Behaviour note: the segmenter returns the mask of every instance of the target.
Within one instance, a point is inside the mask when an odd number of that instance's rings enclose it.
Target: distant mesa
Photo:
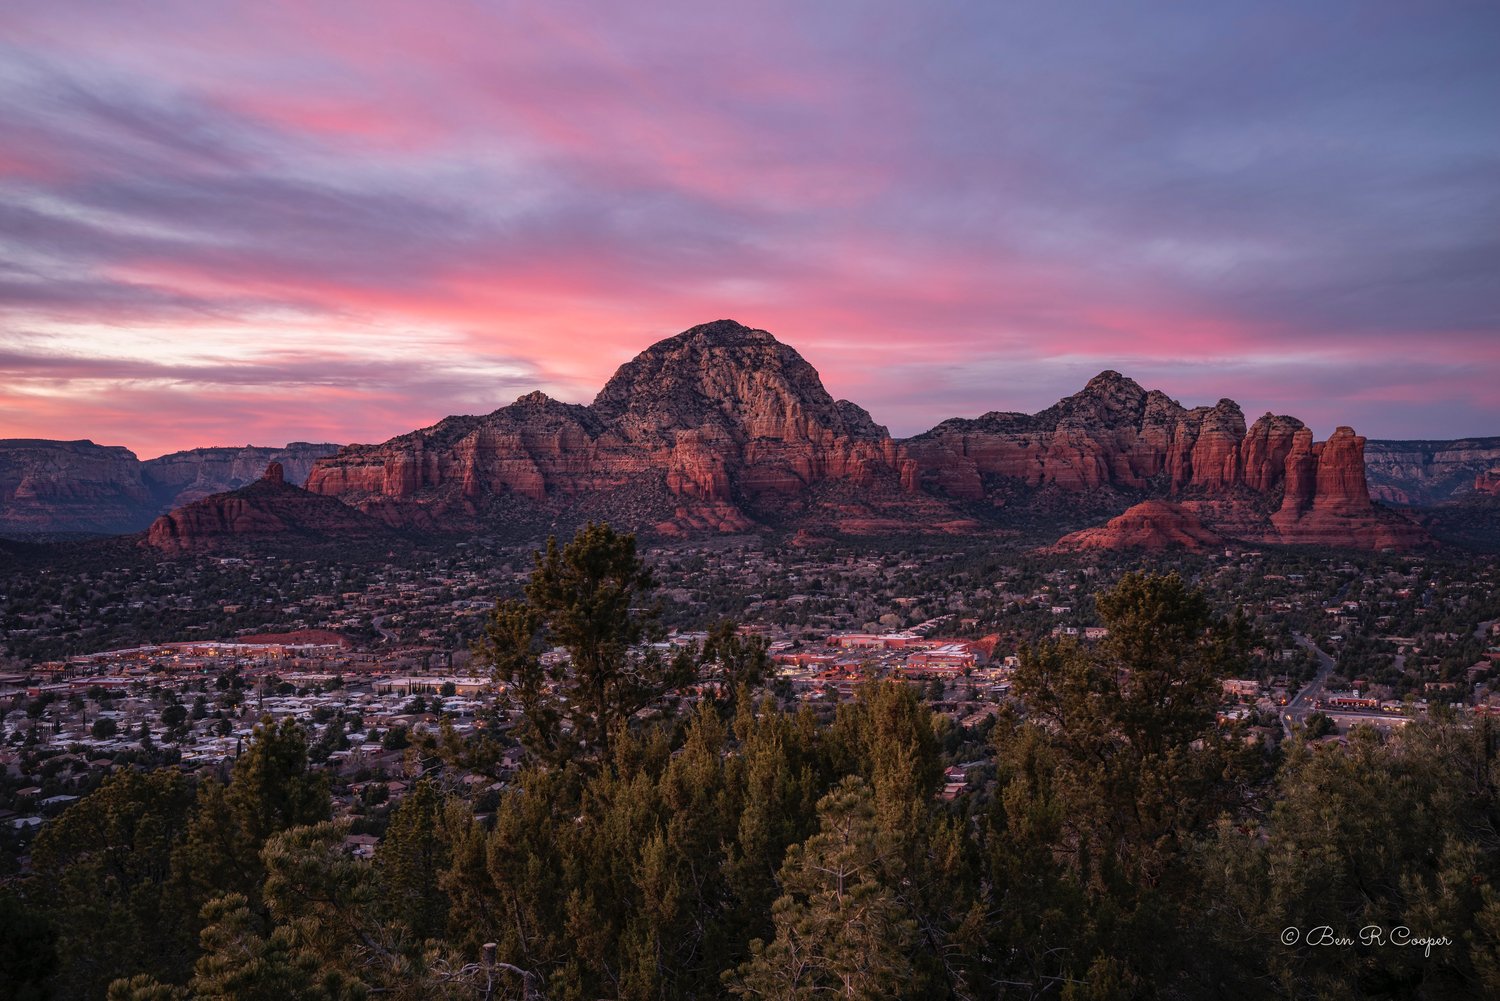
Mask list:
[[[1428,507],[1462,499],[1465,495],[1479,489],[1475,484],[1486,473],[1500,468],[1500,436],[1439,441],[1420,440],[1410,441],[1369,440],[1366,446],[1367,475],[1372,498],[1393,504]]]

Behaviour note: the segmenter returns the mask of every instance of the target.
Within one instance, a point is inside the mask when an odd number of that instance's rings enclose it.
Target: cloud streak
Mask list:
[[[1109,366],[1195,404],[1231,394],[1250,410],[1292,411],[1323,431],[1346,422],[1373,436],[1443,436],[1500,431],[1500,168],[1500,14],[1488,3],[1331,3],[1083,4],[769,4],[729,12],[676,2],[639,8],[572,3],[75,4],[67,1],[0,12],[0,322],[0,435],[91,437],[150,453],[221,440],[378,439],[459,411],[487,411],[534,387],[585,403],[618,364],[655,339],[721,315],[768,328],[806,354],[835,393],[855,399],[900,435],[987,409],[1039,409]]]

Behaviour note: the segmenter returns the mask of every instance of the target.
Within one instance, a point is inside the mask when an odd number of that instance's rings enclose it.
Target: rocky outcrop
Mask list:
[[[142,477],[140,465],[134,453],[120,446],[100,446],[89,440],[57,441],[38,439],[4,439],[0,441],[0,533],[18,534],[79,532],[84,533],[121,533],[140,529],[154,514],[152,493]]]
[[[1102,526],[1083,530],[1065,536],[1052,547],[1057,551],[1074,551],[1094,549],[1122,550],[1127,549],[1159,550],[1180,549],[1199,551],[1222,545],[1224,541],[1220,536],[1206,528],[1193,512],[1180,505],[1160,500],[1150,500],[1135,505]]]
[[[1372,495],[1377,500],[1411,506],[1430,506],[1461,498],[1473,490],[1476,477],[1500,465],[1500,437],[1441,440],[1369,440],[1366,447],[1367,474]]]
[[[142,462],[126,447],[96,445],[91,441],[58,441],[38,439],[0,439],[0,532],[15,534],[46,533],[86,533],[121,534],[143,530],[159,515],[196,499],[252,483],[271,460],[282,464],[292,482],[302,484],[315,458],[336,452],[338,445],[293,443],[284,447],[202,448],[167,455]]]
[[[303,486],[315,460],[338,452],[338,444],[293,442],[281,448],[260,446],[198,448],[172,453],[142,462],[142,477],[163,511],[173,509],[210,495],[233,490],[255,481],[270,462],[279,463],[284,469],[287,482]]]
[[[1492,496],[1500,496],[1500,467],[1481,473],[1475,478],[1474,491],[1477,494]]]
[[[284,468],[279,462],[269,463],[262,478],[237,490],[211,495],[162,516],[153,521],[145,537],[148,545],[167,552],[186,552],[239,547],[269,541],[281,542],[300,538],[317,541],[337,540],[341,541],[378,539],[392,534],[382,523],[331,498],[314,494],[286,482]]]
[[[555,519],[585,503],[626,502],[633,522],[667,534],[691,531],[742,531],[760,522],[861,532],[956,531],[1041,517],[1030,498],[1066,495],[1089,494],[1091,510],[1152,498],[1196,505],[1170,513],[1202,520],[1182,538],[1232,525],[1237,538],[1368,546],[1407,544],[1421,533],[1369,503],[1358,440],[1342,431],[1326,445],[1313,445],[1311,433],[1296,418],[1267,414],[1249,425],[1233,400],[1190,409],[1111,370],[1098,375],[1080,392],[1035,415],[995,411],[973,420],[955,419],[898,444],[857,405],[832,399],[807,361],[766,332],[719,320],[657,343],[620,368],[589,406],[562,404],[536,392],[486,416],[455,417],[378,445],[349,446],[314,464],[308,490],[340,499],[395,526],[465,530],[530,511]],[[1137,535],[1163,513],[1149,507],[1128,523]]]
[[[1276,542],[1366,548],[1409,548],[1425,541],[1425,533],[1415,524],[1393,512],[1374,507],[1365,480],[1364,452],[1365,440],[1348,427],[1339,427],[1326,442],[1314,444],[1310,430],[1298,430],[1286,462],[1286,484],[1281,506],[1271,519],[1277,534]]]
[[[1071,491],[1111,488],[1126,491],[1153,491],[1170,495],[1222,492],[1244,484],[1264,493],[1280,487],[1283,461],[1300,421],[1268,414],[1248,430],[1239,406],[1226,398],[1212,407],[1185,408],[1159,391],[1145,391],[1135,381],[1109,370],[1091,380],[1084,390],[1035,415],[993,412],[976,419],[953,419],[902,443],[902,455],[913,462],[912,483],[966,500],[983,497],[985,476],[1017,480],[1030,486],[1052,485]]]
[[[737,531],[787,512],[786,500],[800,497],[814,485],[834,481],[877,492],[900,493],[901,473],[893,440],[859,406],[830,397],[811,365],[768,333],[720,320],[657,343],[620,368],[589,406],[562,404],[536,392],[481,417],[455,417],[378,445],[349,447],[316,463],[307,483],[310,491],[342,499],[395,525],[464,528],[477,523],[493,500],[511,496],[558,507],[572,498],[603,491],[656,495],[657,529]]]
[[[1422,542],[1422,529],[1372,502],[1365,478],[1364,440],[1343,427],[1323,444],[1296,418],[1266,414],[1250,425],[1231,399],[1191,409],[1112,370],[1097,375],[1081,391],[1036,414],[998,412],[946,422],[899,443],[854,403],[833,399],[807,360],[766,332],[723,319],[660,341],[620,368],[589,405],[565,404],[536,391],[484,416],[455,416],[377,445],[349,445],[317,458],[328,447],[296,443],[282,450],[198,449],[138,464],[129,452],[85,443],[15,443],[14,476],[0,445],[0,531],[9,517],[38,530],[57,529],[44,513],[74,490],[80,515],[70,523],[117,531],[151,515],[162,498],[202,498],[208,506],[182,505],[152,526],[152,539],[165,547],[195,544],[193,538],[313,530],[314,510],[288,493],[307,467],[307,492],[341,506],[322,509],[339,531],[363,531],[338,512],[358,510],[384,526],[428,532],[513,531],[531,539],[587,518],[662,532],[739,532],[766,525],[816,533],[1001,532],[1056,533],[1152,499],[1169,504],[1135,511],[1115,534],[1138,539],[1155,524],[1170,538],[1192,539],[1201,534],[1257,542],[1386,547]],[[269,454],[288,482],[262,480],[232,491]],[[45,456],[93,465],[90,476],[71,476]]]
[[[1267,413],[1247,427],[1239,406],[1226,398],[1211,407],[1185,408],[1158,391],[1147,391],[1117,372],[1107,371],[1092,379],[1083,391],[1035,415],[993,413],[974,420],[951,420],[902,444],[902,454],[913,466],[908,482],[965,501],[987,499],[1008,481],[1069,491],[1113,491],[1125,498],[1145,496],[1191,503],[1209,527],[1249,541],[1351,546],[1364,548],[1405,547],[1421,543],[1426,536],[1414,523],[1372,504],[1364,478],[1363,439],[1341,427],[1327,443],[1314,444],[1312,432],[1295,418]],[[1166,512],[1151,507],[1122,523],[1118,532],[1137,539]]]

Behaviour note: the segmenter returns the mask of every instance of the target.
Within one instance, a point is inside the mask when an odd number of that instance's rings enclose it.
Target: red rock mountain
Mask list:
[[[272,461],[261,479],[237,490],[211,495],[157,518],[148,529],[146,540],[151,547],[170,552],[196,551],[237,546],[247,543],[298,539],[321,540],[335,538],[343,540],[378,539],[392,534],[384,524],[334,499],[317,495],[285,482],[283,465]]]
[[[904,443],[902,452],[914,463],[916,484],[963,500],[982,500],[1008,481],[1072,492],[1104,490],[1193,501],[1199,517],[1236,537],[1259,542],[1350,546],[1366,548],[1407,547],[1426,540],[1421,529],[1403,517],[1372,504],[1364,476],[1363,439],[1342,426],[1326,443],[1314,443],[1312,433],[1296,418],[1267,413],[1247,428],[1239,406],[1227,398],[1212,407],[1185,408],[1158,391],[1147,391],[1120,373],[1106,371],[1090,381],[1083,391],[1035,415],[993,412],[975,420],[952,419]]]
[[[1500,467],[1479,474],[1475,479],[1474,488],[1475,493],[1487,495],[1500,496]]]
[[[993,412],[972,420],[954,419],[906,441],[896,442],[861,407],[832,398],[806,360],[766,332],[721,319],[659,342],[620,368],[588,406],[561,403],[535,392],[485,416],[456,416],[376,445],[350,445],[313,463],[306,493],[271,479],[181,508],[152,525],[150,542],[164,548],[196,547],[202,540],[283,532],[370,533],[372,523],[426,532],[509,531],[535,535],[593,517],[659,532],[743,531],[764,523],[811,533],[1006,530],[1021,525],[1034,532],[1084,511],[1120,516],[1097,531],[1070,537],[1070,546],[1207,546],[1222,540],[1370,547],[1409,546],[1425,541],[1422,529],[1371,502],[1364,475],[1363,440],[1344,427],[1322,444],[1295,418],[1267,414],[1249,426],[1233,400],[1190,409],[1115,372],[1101,373],[1081,391],[1035,415]]]
[[[759,519],[810,510],[809,492],[830,486],[845,488],[847,502],[838,510],[821,508],[834,521],[955,520],[941,504],[902,492],[896,443],[861,407],[829,396],[815,370],[798,353],[765,332],[725,320],[699,326],[653,345],[617,371],[590,406],[563,404],[534,392],[484,417],[454,417],[376,446],[350,446],[314,464],[307,489],[351,503],[393,524],[424,528],[471,525],[498,502],[513,507],[517,498],[553,508],[588,499],[601,514],[611,505],[664,531],[703,529],[739,532]]]

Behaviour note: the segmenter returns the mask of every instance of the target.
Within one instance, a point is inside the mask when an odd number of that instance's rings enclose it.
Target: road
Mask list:
[[[1319,664],[1318,670],[1313,679],[1282,709],[1281,718],[1284,731],[1290,737],[1294,725],[1301,725],[1307,716],[1313,709],[1313,704],[1322,697],[1325,685],[1335,666],[1335,660],[1303,634],[1294,634],[1295,642],[1304,648],[1314,652]]]
[[[381,636],[384,641],[394,645],[397,641],[397,634],[393,631],[384,628],[383,623],[386,617],[385,615],[372,616],[371,625]]]

